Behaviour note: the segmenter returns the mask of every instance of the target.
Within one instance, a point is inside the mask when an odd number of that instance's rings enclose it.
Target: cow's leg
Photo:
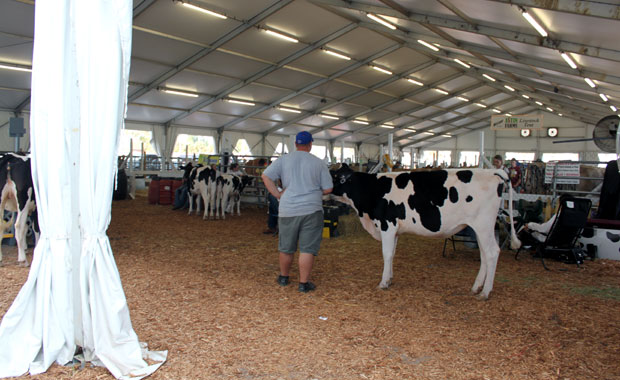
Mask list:
[[[235,201],[237,208],[237,215],[240,216],[241,216],[240,209],[240,194],[236,194],[235,197]],[[234,210],[234,207],[233,208]]]
[[[28,211],[27,213],[28,204],[23,211],[18,213],[15,225],[15,238],[17,243],[18,251],[18,264],[25,266],[28,266],[28,263],[26,255],[27,243],[26,239],[27,231],[27,223]]]
[[[189,208],[188,215],[192,215],[191,214],[193,210],[193,206],[194,200],[195,199],[194,194],[190,191],[188,191],[189,204]]]
[[[488,226],[485,228],[474,228],[476,235],[478,244],[480,251],[480,258],[481,264],[479,272],[472,288],[472,294],[478,294],[478,299],[486,300],[492,290],[497,263],[499,256],[500,249],[495,239],[493,226]]]
[[[395,231],[382,231],[381,234],[382,250],[384,263],[384,267],[381,281],[378,288],[386,289],[390,286],[392,278],[393,259],[394,257],[397,240],[397,237]]]
[[[221,194],[221,199],[222,197],[221,204],[221,209],[222,219],[226,219],[225,218],[226,211],[228,206],[229,194]]]
[[[208,190],[206,187],[201,187],[200,192],[199,200],[196,202],[200,202],[200,199],[202,199],[204,204],[204,207],[203,220],[207,220],[209,208],[208,205],[209,204],[208,199],[209,195]]]
[[[211,219],[214,219],[214,208],[216,208],[217,198],[217,189],[214,182],[214,184],[212,184],[209,192],[210,198],[209,196],[210,208],[210,214],[209,214]]]

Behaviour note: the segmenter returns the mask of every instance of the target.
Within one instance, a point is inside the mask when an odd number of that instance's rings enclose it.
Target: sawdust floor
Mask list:
[[[377,290],[382,268],[381,246],[366,233],[324,241],[312,275],[318,290],[304,295],[296,290],[297,273],[292,274],[293,285],[283,288],[277,285],[277,237],[262,235],[266,222],[266,209],[246,207],[241,217],[231,217],[224,221],[210,221],[162,206],[148,205],[144,197],[133,201],[114,202],[112,223],[108,232],[129,304],[133,326],[140,339],[156,350],[169,349],[169,359],[150,379],[564,379],[620,379],[620,263],[605,260],[589,261],[581,268],[557,262],[550,263],[552,271],[546,272],[538,261],[525,254],[516,262],[511,252],[502,252],[491,298],[487,302],[477,300],[468,293],[479,267],[478,251],[459,247],[445,259],[441,254],[443,241],[404,235],[399,241],[394,268],[394,285],[387,291]],[[0,316],[4,314],[28,275],[27,269],[17,267],[15,248],[4,246],[5,266],[0,269]],[[113,379],[103,367],[79,369],[53,365],[48,372],[33,379]]]

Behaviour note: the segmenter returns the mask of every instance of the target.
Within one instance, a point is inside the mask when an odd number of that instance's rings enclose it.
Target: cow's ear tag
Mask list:
[[[340,184],[344,184],[346,181],[346,179],[343,175],[340,179]]]

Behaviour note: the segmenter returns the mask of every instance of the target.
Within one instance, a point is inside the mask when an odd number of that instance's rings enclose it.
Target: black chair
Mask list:
[[[515,227],[517,230],[522,226],[526,224],[531,222],[540,223],[542,222],[543,204],[542,200],[537,200],[533,202],[527,201],[520,199],[517,204],[517,209],[519,216],[515,217]]]
[[[544,242],[540,242],[532,238],[535,243],[536,255],[540,257],[543,265],[545,269],[549,270],[544,261],[545,258],[550,258],[562,261],[568,263],[575,263],[578,267],[587,255],[582,247],[576,246],[576,243],[586,224],[590,211],[592,203],[590,199],[564,196],[560,198],[560,203],[558,211]],[[521,249],[519,249],[515,255],[516,260]]]
[[[448,241],[452,241],[453,251],[456,252],[456,248],[455,243],[459,242],[464,243],[466,247],[471,248],[477,248],[477,241],[475,233],[471,227],[467,226],[462,230],[458,232],[450,237],[445,239],[444,244],[442,255],[444,257],[446,257],[446,249]]]

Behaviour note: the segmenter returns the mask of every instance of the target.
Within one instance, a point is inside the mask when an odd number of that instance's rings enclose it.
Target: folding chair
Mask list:
[[[464,243],[469,248],[477,248],[477,241],[475,233],[471,227],[467,226],[467,227],[448,238],[444,239],[444,245],[442,255],[444,257],[446,257],[446,248],[448,241],[452,241],[453,251],[456,252],[455,242],[459,242]]]
[[[536,243],[536,253],[540,258],[545,269],[549,270],[544,261],[545,257],[580,265],[586,255],[583,248],[576,246],[577,240],[586,224],[592,203],[588,198],[564,197],[560,197],[560,203],[557,215],[552,225],[550,230],[546,235],[545,241],[541,243]],[[521,249],[519,249],[515,255],[516,260]]]

